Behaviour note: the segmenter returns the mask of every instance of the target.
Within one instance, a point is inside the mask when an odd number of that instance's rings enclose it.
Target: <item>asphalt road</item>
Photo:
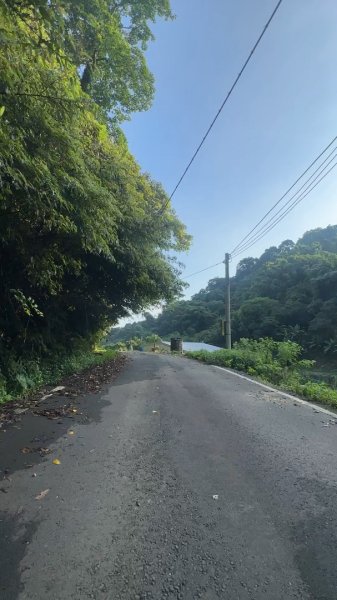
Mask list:
[[[123,373],[100,398],[92,399],[98,413],[86,424],[76,424],[73,437],[64,432],[53,443],[53,453],[62,463],[56,467],[48,455],[31,469],[18,468],[4,484],[8,486],[0,496],[1,514],[0,595],[3,600],[140,600],[178,599],[281,600],[300,599],[337,600],[337,428],[328,415],[214,368],[180,358],[135,353]],[[48,488],[49,492],[42,500],[36,500],[35,496]]]

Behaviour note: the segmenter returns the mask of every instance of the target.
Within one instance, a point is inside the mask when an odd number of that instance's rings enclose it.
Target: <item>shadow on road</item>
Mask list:
[[[14,517],[4,513],[0,513],[0,566],[0,595],[3,600],[15,600],[19,595],[23,588],[21,581],[22,570],[20,564],[25,554],[27,548],[39,525],[38,521],[27,523],[21,522],[20,514]]]

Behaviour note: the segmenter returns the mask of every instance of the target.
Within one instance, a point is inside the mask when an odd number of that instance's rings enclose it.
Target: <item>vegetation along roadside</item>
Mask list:
[[[2,0],[0,4],[1,49],[0,54],[0,253],[1,257],[0,316],[0,400],[4,401],[26,392],[47,381],[53,381],[71,368],[75,370],[93,360],[91,349],[110,325],[131,312],[137,313],[159,302],[173,300],[184,289],[175,253],[188,248],[190,240],[183,225],[178,219],[162,186],[141,170],[128,148],[121,124],[135,112],[150,108],[154,93],[154,79],[146,63],[145,51],[153,36],[151,28],[157,18],[173,19],[168,0],[140,0],[133,3],[100,1],[69,0],[17,2]]]
[[[117,350],[109,348],[102,349],[98,348],[93,350],[90,348],[82,349],[53,357],[53,359],[45,359],[43,360],[35,358],[31,360],[26,359],[20,363],[14,362],[12,366],[8,364],[8,378],[5,386],[4,381],[0,379],[0,405],[10,401],[21,399],[29,398],[37,392],[44,392],[46,386],[51,386],[63,383],[63,379],[73,374],[81,379],[85,379],[87,374],[92,371],[93,376],[102,373],[100,367],[105,365],[113,370],[115,366],[121,362],[121,355]]]
[[[202,350],[187,353],[186,356],[210,364],[229,368],[246,373],[265,383],[274,385],[280,388],[297,394],[307,399],[337,408],[337,390],[322,382],[312,381],[308,374],[315,362],[301,358],[302,349],[299,344],[289,341],[277,342],[268,338],[254,340],[242,338],[239,342],[235,343],[232,350],[224,349],[212,352]]]

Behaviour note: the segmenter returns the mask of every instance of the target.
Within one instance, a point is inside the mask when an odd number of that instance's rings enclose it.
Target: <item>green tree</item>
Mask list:
[[[167,201],[167,196],[160,185],[142,172],[130,153],[123,135],[111,135],[100,108],[82,89],[79,69],[68,47],[70,33],[67,10],[76,5],[76,11],[113,5],[106,2],[80,3],[19,0],[0,4],[0,33],[2,42],[0,56],[0,85],[3,107],[0,123],[1,186],[0,227],[1,274],[0,303],[0,349],[3,373],[10,361],[23,357],[40,356],[73,348],[81,338],[92,341],[110,325],[131,312],[142,311],[161,300],[172,301],[183,289],[178,268],[166,256],[189,247],[189,237]],[[144,9],[137,18],[139,28],[148,13]],[[121,81],[127,79],[127,71],[118,73]],[[160,1],[143,5],[161,6]],[[122,111],[132,110],[127,102]],[[66,33],[66,42],[62,43],[62,31]],[[127,3],[118,3],[127,12]],[[133,3],[134,16],[136,20],[136,3]]]
[[[21,33],[21,23],[29,28],[32,33],[28,42],[31,50],[35,56],[44,57],[47,53],[54,55],[61,66],[67,62],[75,67],[75,72],[83,91],[90,95],[115,124],[126,118],[134,111],[149,109],[154,93],[154,80],[146,64],[144,53],[148,43],[153,37],[149,23],[154,22],[157,17],[172,18],[169,0],[115,0],[53,0],[24,0],[15,2],[4,0],[9,12],[17,16],[16,41],[24,45],[28,41]]]
[[[267,297],[256,297],[243,303],[239,310],[235,314],[233,325],[235,333],[235,338],[247,337],[257,339],[265,337],[270,337],[277,339],[281,337],[280,323],[282,310],[278,301]]]

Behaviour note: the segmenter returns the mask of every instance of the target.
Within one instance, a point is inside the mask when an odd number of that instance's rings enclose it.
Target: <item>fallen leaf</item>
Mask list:
[[[51,449],[42,447],[37,450],[39,451],[41,455],[45,455],[51,453]]]
[[[26,454],[33,452],[33,448],[26,447],[22,447],[24,448],[21,448],[21,453]]]
[[[40,492],[35,498],[36,500],[40,500],[44,498],[49,492],[51,490],[47,489],[45,490]]]
[[[76,433],[72,430],[69,430],[68,433],[68,435],[73,435]]]
[[[60,465],[61,463],[62,462],[58,459],[56,458],[51,462],[55,465]]]
[[[17,415],[23,414],[27,412],[28,409],[27,409],[18,408],[14,410],[14,414]]]
[[[34,414],[40,416],[44,416],[52,420],[56,420],[62,417],[66,414],[66,412],[64,408],[60,408],[58,409],[34,410]]]
[[[76,413],[77,413],[77,409],[75,408],[73,408],[72,410],[71,408],[71,412]]]
[[[50,394],[47,394],[41,397],[40,400],[41,401],[43,401],[52,396],[51,392]]]
[[[65,386],[57,386],[51,390],[51,393],[54,393],[59,391],[63,391],[65,388]]]

